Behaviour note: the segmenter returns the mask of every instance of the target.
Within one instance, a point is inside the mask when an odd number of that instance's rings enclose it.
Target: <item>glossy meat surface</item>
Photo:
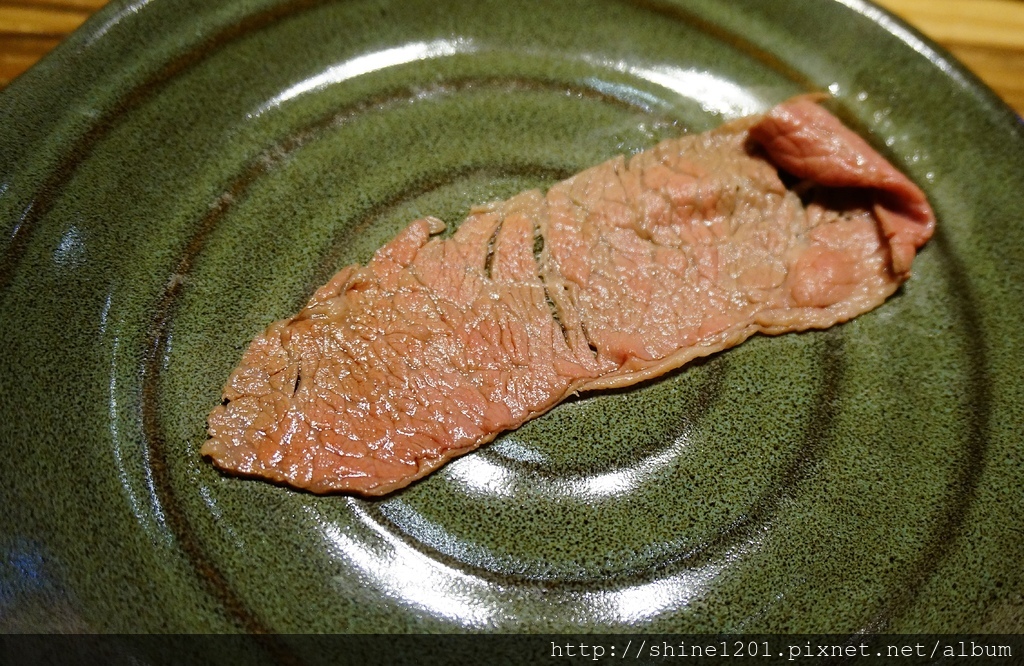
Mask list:
[[[530,191],[474,210],[449,239],[433,238],[445,225],[434,217],[415,221],[363,266],[344,267],[295,317],[274,323],[254,340],[224,388],[224,403],[213,410],[203,454],[224,470],[273,480],[317,492],[345,491],[377,496],[401,487],[548,409],[575,392],[633,384],[736,344],[758,331],[771,334],[832,326],[879,306],[908,276],[916,250],[930,238],[935,219],[922,191],[813,100],[798,97],[761,116],[738,120],[709,133],[669,140],[628,159],[618,157],[555,185],[548,192]]]

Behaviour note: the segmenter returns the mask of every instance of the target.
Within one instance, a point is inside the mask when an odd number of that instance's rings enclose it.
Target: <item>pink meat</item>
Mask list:
[[[553,186],[546,194],[534,190],[475,210],[449,239],[430,238],[445,226],[435,218],[417,220],[376,253],[368,265],[343,268],[295,317],[274,323],[253,341],[224,389],[224,404],[213,409],[203,453],[225,471],[262,477],[317,492],[347,491],[376,496],[397,489],[549,409],[574,392],[633,384],[734,345],[757,332],[772,334],[831,326],[879,306],[908,276],[912,258],[933,232],[934,218],[922,191],[810,98],[796,98],[762,116],[742,119],[705,134],[668,140],[627,160],[621,156]]]

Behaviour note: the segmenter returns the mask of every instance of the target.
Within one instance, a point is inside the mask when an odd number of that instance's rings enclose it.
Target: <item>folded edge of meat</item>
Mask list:
[[[317,291],[297,316],[271,324],[248,348],[208,420],[210,437],[200,451],[224,471],[263,478],[320,493],[342,491],[376,496],[395,490],[555,406],[571,393],[633,384],[734,345],[759,332],[770,334],[832,326],[879,306],[908,276],[917,249],[933,234],[935,218],[923,192],[865,142],[809,97],[784,102],[764,115],[738,120],[711,132],[668,140],[628,159],[620,157],[584,171],[542,193],[536,190],[475,209],[450,238],[435,238],[445,225],[434,217],[417,220],[376,253],[367,266],[347,266]]]

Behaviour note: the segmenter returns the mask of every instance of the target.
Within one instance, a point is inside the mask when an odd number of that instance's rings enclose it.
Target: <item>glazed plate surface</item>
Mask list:
[[[946,54],[872,5],[855,0],[794,2],[665,0],[394,2],[137,0],[110,4],[48,58],[0,94],[0,418],[0,631],[215,632],[854,632],[1024,632],[1023,454],[1024,142],[1020,120]],[[913,278],[880,309],[830,331],[760,338],[636,388],[581,396],[403,490],[378,500],[316,495],[220,474],[199,456],[207,415],[243,349],[270,321],[292,315],[339,267],[361,261],[417,216],[434,215],[456,225],[473,205],[548,185],[617,154],[636,152],[678,133],[703,131],[809,90],[829,92],[829,106],[928,192],[938,214],[938,233],[916,260]]]

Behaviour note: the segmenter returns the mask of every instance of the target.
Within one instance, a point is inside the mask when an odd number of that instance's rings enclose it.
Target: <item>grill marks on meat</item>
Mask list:
[[[915,252],[931,235],[935,220],[923,193],[863,141],[810,99],[797,97],[762,116],[739,120],[709,133],[666,141],[629,159],[619,157],[555,185],[545,194],[535,190],[474,210],[449,239],[430,238],[445,226],[434,217],[415,221],[363,266],[343,268],[294,318],[276,322],[254,340],[224,389],[225,402],[209,416],[209,439],[201,451],[224,470],[271,479],[316,492],[348,491],[375,496],[399,488],[550,408],[573,392],[630,385],[736,344],[758,331],[772,334],[831,326],[878,306],[907,278]],[[779,172],[799,184],[787,189]]]

